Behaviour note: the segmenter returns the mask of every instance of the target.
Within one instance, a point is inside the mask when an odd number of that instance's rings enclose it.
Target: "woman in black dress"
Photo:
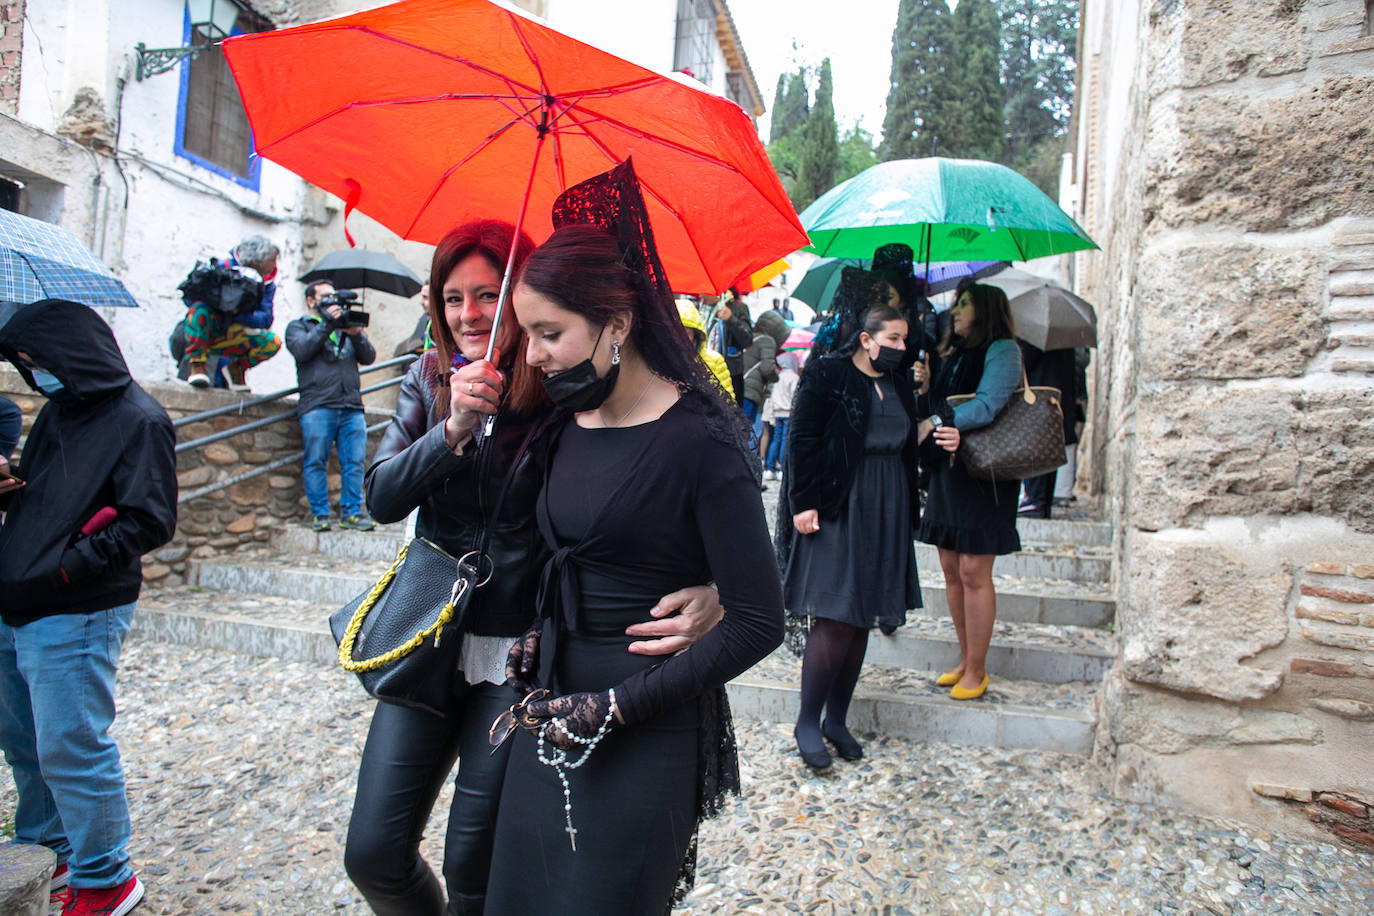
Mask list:
[[[596,226],[566,225],[535,251],[518,276],[512,303],[529,339],[527,360],[542,372],[561,421],[552,434],[537,511],[539,527],[553,553],[541,589],[542,635],[511,660],[514,672],[531,671],[530,651],[537,652],[540,681],[555,698],[529,703],[525,711],[538,723],[532,731],[515,730],[496,834],[486,916],[525,916],[532,913],[663,916],[694,860],[696,825],[739,780],[723,685],[774,649],[782,636],[781,597],[762,509],[758,460],[749,447],[748,428],[701,364],[662,277],[644,219],[624,243]],[[651,594],[715,580],[725,612],[722,621],[689,650],[660,662],[624,653],[623,625]],[[609,176],[633,210],[643,215],[628,163]]]
[[[464,622],[464,639],[451,707],[444,716],[383,701],[377,702],[362,757],[345,852],[346,870],[375,912],[387,916],[453,916],[483,912],[496,810],[506,763],[505,752],[493,754],[486,739],[492,718],[509,705],[509,689],[504,685],[506,653],[532,617],[543,549],[533,522],[534,501],[540,484],[538,468],[527,455],[513,471],[499,519],[487,517],[528,432],[550,409],[536,373],[522,361],[524,339],[508,307],[498,332],[496,366],[485,359],[504,267],[515,236],[511,224],[496,221],[475,221],[451,229],[434,250],[428,306],[435,346],[412,364],[403,381],[394,414],[366,476],[366,494],[370,515],[383,523],[399,521],[418,507],[416,531],[457,557],[476,546],[483,525],[489,528],[487,553],[495,566],[490,580],[473,594]],[[637,626],[635,634],[660,638],[634,644],[632,651],[656,654],[676,652],[715,623],[720,611],[711,588],[696,588],[659,601],[656,616],[682,608],[682,615]],[[443,872],[449,898],[418,850],[432,806],[456,759],[460,760],[445,841]],[[484,418],[502,408],[490,440],[483,440]],[[519,265],[534,246],[523,235],[514,244]],[[645,619],[652,601],[640,607],[636,622]]]
[[[931,473],[926,507],[918,539],[939,548],[946,598],[960,646],[959,665],[938,677],[936,684],[951,687],[950,697],[962,700],[980,697],[988,685],[985,661],[995,618],[996,599],[992,578],[993,557],[1021,549],[1015,525],[1020,481],[987,482],[970,477],[960,461],[928,461]],[[939,352],[941,359],[922,413],[966,433],[991,423],[1021,380],[1021,363],[1007,297],[998,287],[975,283],[960,287]],[[952,408],[947,397],[968,393],[974,397]],[[932,427],[932,418],[921,421],[922,435]]]
[[[922,605],[911,533],[919,513],[916,488],[917,452],[915,403],[910,383],[898,374],[905,352],[908,325],[899,312],[887,305],[875,305],[864,311],[858,339],[808,364],[795,397],[788,443],[789,498],[794,534],[785,579],[785,601],[788,612],[811,621],[802,662],[800,708],[794,735],[799,755],[807,765],[820,770],[831,765],[825,739],[846,759],[861,759],[863,749],[846,727],[846,717],[866,652],[870,629],[881,624],[893,629],[905,621],[905,610]],[[958,430],[942,429],[936,435],[944,449],[958,448]],[[914,366],[917,380],[924,382],[924,363]]]

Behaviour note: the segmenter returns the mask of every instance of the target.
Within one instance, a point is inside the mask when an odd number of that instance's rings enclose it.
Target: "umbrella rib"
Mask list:
[[[658,192],[641,177],[640,182],[641,188],[645,191],[679,222],[684,222],[681,213],[673,206]],[[712,283],[717,282],[711,273],[694,237],[689,233],[685,233],[693,252],[702,271]],[[617,165],[620,161],[604,142],[589,131],[585,134],[610,162],[612,166]],[[568,111],[568,117],[580,126],[580,121],[572,112]]]
[[[444,94],[430,97],[418,97],[406,99],[376,100],[363,100],[348,102],[323,113],[285,133],[257,149],[259,155],[300,134],[310,130],[320,124],[342,113],[350,110],[371,107],[389,107],[395,105],[420,104],[437,101],[492,100],[503,102],[531,98],[523,95],[497,96],[486,94]],[[506,105],[506,109],[518,114],[514,107]],[[511,122],[501,129],[502,131],[516,122]]]
[[[530,46],[528,39],[520,25],[518,17],[511,11],[507,10],[506,15],[510,21],[511,27],[519,40],[526,55],[538,75],[540,84],[539,89],[542,97],[541,102],[549,101],[551,95],[546,76],[540,62]]]
[[[475,156],[487,148],[501,135],[525,118],[522,114],[490,133],[461,159],[445,170],[435,184],[431,191],[417,207],[412,221],[408,225],[402,236],[408,238],[429,205],[438,194],[444,185],[454,173]]]
[[[339,29],[364,32],[375,37],[422,53],[430,56],[457,63],[490,76],[513,87],[518,87],[528,92],[537,92],[541,95],[545,94],[542,86],[538,89],[515,80],[505,74],[479,64],[467,58],[446,54],[420,44],[378,31],[368,26],[351,24],[336,27]],[[543,75],[541,70],[540,75],[542,81]],[[265,35],[272,33],[261,33]]]
[[[619,119],[593,111],[587,112],[588,119],[575,117],[573,103],[569,103],[569,107],[564,113],[590,136],[591,132],[587,129],[590,123],[602,123],[612,125],[628,133],[655,144],[696,158],[704,162],[718,166],[745,177],[743,172],[731,162],[718,156],[712,155],[677,142],[650,134]]]

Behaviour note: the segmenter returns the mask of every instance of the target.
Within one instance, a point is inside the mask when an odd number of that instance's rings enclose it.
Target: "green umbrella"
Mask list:
[[[842,268],[847,267],[855,267],[867,269],[871,262],[868,256],[861,258],[818,258],[810,267],[790,295],[808,304],[818,313],[827,309],[839,285]]]
[[[880,163],[827,191],[801,213],[801,221],[811,240],[810,251],[829,257],[870,257],[879,245],[903,241],[913,247],[917,262],[996,260],[1027,260],[1048,255],[1098,247],[1076,223],[1031,182],[1010,169],[991,162],[933,157]]]

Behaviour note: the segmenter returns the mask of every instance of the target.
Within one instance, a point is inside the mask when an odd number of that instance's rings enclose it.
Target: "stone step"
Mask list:
[[[1113,660],[1112,637],[1104,630],[1007,622],[998,620],[987,658],[988,668],[1003,678],[1056,684],[1077,681],[1100,681]],[[889,637],[874,631],[869,641],[867,659],[874,664],[925,671],[942,671],[954,666],[958,657],[957,637],[950,619],[910,614],[907,623]]]
[[[1059,581],[994,577],[998,621],[1098,628],[1109,627],[1114,622],[1115,602],[1109,589],[1082,583]],[[948,608],[944,587],[937,570],[933,576],[923,567],[920,573],[924,606],[911,614],[948,618]]]
[[[363,533],[337,530],[317,533],[302,525],[284,525],[273,530],[270,543],[279,552],[293,554],[319,553],[344,558],[369,559],[392,559],[405,541],[403,524],[379,526],[372,532]],[[1110,564],[1111,530],[1105,523],[1030,519],[1020,519],[1017,524],[1023,543],[1022,554],[1048,558],[1077,556]],[[1101,564],[1091,564],[1098,570]],[[1047,576],[1053,578],[1066,578],[1062,576]]]
[[[1018,517],[1016,526],[1023,543],[1036,544],[1074,544],[1086,547],[1111,548],[1113,532],[1111,525],[1105,522],[1058,519],[1041,519]]]
[[[188,568],[188,582],[198,587],[241,595],[275,596],[301,599],[309,602],[340,607],[373,585],[395,557],[382,560],[352,560],[321,555],[300,555],[274,560],[263,555],[247,556],[240,554],[229,560],[209,559],[194,561]]]
[[[1011,671],[998,668],[983,699],[961,702],[949,700],[946,689],[934,687],[935,672],[882,664],[881,636],[872,643],[849,716],[852,730],[985,746],[1032,748],[1087,755],[1092,747],[1094,686],[1087,683],[1041,684],[1016,678]],[[335,609],[303,598],[229,594],[191,587],[144,590],[134,622],[134,634],[139,638],[317,663],[332,676],[352,677],[335,666],[336,648],[327,626],[327,615]],[[734,681],[729,688],[733,710],[741,718],[786,723],[795,719],[800,662],[782,649]]]
[[[319,554],[344,559],[389,562],[395,558],[405,541],[403,524],[379,526],[371,532],[348,531],[335,529],[317,533],[302,525],[284,525],[273,528],[268,544],[279,553],[293,556]]]
[[[1059,549],[1044,547],[996,557],[993,568],[994,575],[1049,579],[1097,583],[1111,581],[1112,567],[1110,558],[1105,556],[1085,556],[1071,548]],[[934,546],[916,542],[915,547],[918,567],[922,572],[939,569],[938,551]]]
[[[978,746],[1035,749],[1089,756],[1093,747],[1095,686],[1083,683],[1048,686],[993,677],[984,696],[973,701],[954,701],[947,696],[947,689],[934,687],[935,672],[918,674],[866,661],[848,716],[848,725],[863,740],[863,732],[876,732],[917,739]],[[732,709],[737,717],[784,724],[796,720],[800,663],[781,649],[728,685]]]

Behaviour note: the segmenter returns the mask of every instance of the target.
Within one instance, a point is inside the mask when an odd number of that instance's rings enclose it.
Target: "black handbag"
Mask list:
[[[394,562],[376,584],[329,617],[330,629],[339,647],[338,664],[357,675],[366,691],[377,699],[444,715],[451,705],[466,610],[474,592],[488,581],[495,569],[483,569],[489,524],[497,518],[516,470],[538,425],[527,432],[508,469],[493,512],[485,520],[473,549],[457,559],[427,539],[416,537],[403,546]]]
[[[991,481],[1028,479],[1049,473],[1066,463],[1061,393],[1056,387],[1030,387],[1023,367],[1023,382],[989,425],[962,434],[958,452],[970,477]],[[946,399],[952,407],[970,399],[975,395],[951,395]]]
[[[461,645],[461,628],[468,603],[480,582],[478,569],[470,563],[458,560],[425,538],[414,538],[402,547],[395,561],[371,588],[330,616],[330,629],[339,647],[338,664],[357,675],[370,696],[442,715],[449,706],[455,669]]]

